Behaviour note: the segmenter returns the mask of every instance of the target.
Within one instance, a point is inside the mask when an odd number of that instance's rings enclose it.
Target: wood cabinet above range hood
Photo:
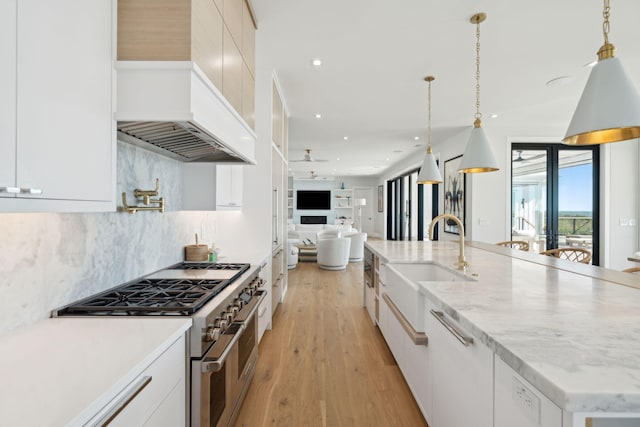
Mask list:
[[[124,141],[144,146],[161,154],[186,162],[227,162],[255,164],[255,133],[203,73],[195,62],[187,61],[118,61],[116,65],[117,73],[117,101],[116,116],[119,138]]]
[[[255,163],[255,134],[253,129],[255,116],[255,37],[256,22],[249,0],[118,0],[117,99],[116,117],[118,124],[119,139],[148,147],[162,154],[185,162],[217,162]]]

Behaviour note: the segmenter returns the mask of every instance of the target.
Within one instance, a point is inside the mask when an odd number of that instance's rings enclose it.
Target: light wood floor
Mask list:
[[[348,426],[391,426],[412,427],[427,426],[394,359],[377,327],[373,325],[363,305],[362,284],[362,263],[351,263],[345,271],[329,271],[319,269],[316,263],[298,263],[298,268],[289,271],[288,294],[273,318],[273,329],[265,333],[259,348],[259,360],[253,380],[235,424],[236,427],[276,426],[281,427],[320,426],[325,427]]]

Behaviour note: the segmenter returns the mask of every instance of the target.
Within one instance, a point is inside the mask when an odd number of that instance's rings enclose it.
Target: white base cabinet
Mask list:
[[[438,311],[429,301],[427,307],[427,326],[431,359],[431,378],[433,394],[430,427],[493,427],[493,351],[477,340],[466,346],[457,339],[453,332],[443,325],[431,314],[431,310]],[[444,320],[461,336],[470,337],[469,333],[465,331],[450,318],[446,314]]]
[[[494,398],[495,412],[495,427],[510,427],[514,426],[525,427],[562,427],[562,410],[542,394],[497,356],[495,356],[495,394]]]
[[[430,352],[428,346],[415,344],[404,329],[400,321],[382,296],[379,301],[379,326],[395,359],[425,418],[430,422],[431,402],[431,386],[429,366],[430,362]]]
[[[92,426],[102,426],[109,420],[108,426],[139,426],[172,427],[186,424],[186,350],[184,334],[177,340],[106,406],[85,425]]]

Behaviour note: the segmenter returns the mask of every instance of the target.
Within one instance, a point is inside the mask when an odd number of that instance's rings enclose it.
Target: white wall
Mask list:
[[[601,249],[601,265],[614,269],[619,270],[638,265],[637,263],[627,261],[627,257],[640,249],[638,242],[638,228],[637,224],[639,208],[638,196],[640,192],[638,167],[639,161],[639,154],[638,140],[633,140],[612,144],[608,144],[601,147],[601,167],[610,172],[601,183],[601,213],[603,217],[600,222],[602,228],[601,234],[610,238],[604,240]]]

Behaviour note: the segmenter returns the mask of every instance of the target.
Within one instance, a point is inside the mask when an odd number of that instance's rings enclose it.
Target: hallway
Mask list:
[[[252,427],[267,426],[289,427],[310,426],[334,427],[341,426],[423,426],[427,425],[378,329],[372,323],[363,305],[362,263],[349,264],[345,271],[329,271],[319,269],[316,263],[299,263],[297,268],[289,271],[289,284],[285,302],[280,305],[273,318],[273,329],[265,333],[259,348],[260,354],[255,376],[234,426]]]

